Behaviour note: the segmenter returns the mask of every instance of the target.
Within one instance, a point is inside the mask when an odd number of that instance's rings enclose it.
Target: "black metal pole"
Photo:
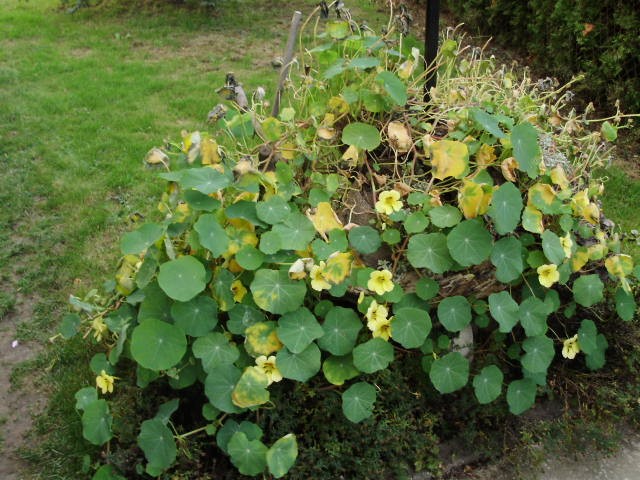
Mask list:
[[[433,67],[438,49],[439,27],[439,22],[440,0],[426,0],[425,42],[425,68]],[[424,100],[429,102],[430,96],[430,88],[435,87],[437,77],[435,69],[427,76],[424,88]]]

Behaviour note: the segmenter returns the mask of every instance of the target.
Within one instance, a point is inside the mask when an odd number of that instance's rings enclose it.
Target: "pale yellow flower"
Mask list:
[[[394,189],[389,191],[384,191],[379,195],[378,200],[375,204],[375,208],[378,213],[386,214],[389,215],[393,213],[402,209],[403,205],[402,201],[400,199],[400,193]]]
[[[374,291],[377,295],[382,295],[387,292],[391,292],[394,288],[394,285],[392,279],[392,273],[386,269],[384,270],[371,272],[367,285],[367,289]]]
[[[375,338],[380,338],[386,341],[388,341],[391,336],[391,328],[390,323],[391,319],[385,319],[380,319],[373,321],[368,322],[367,326],[372,332],[372,336]]]
[[[101,370],[100,375],[96,377],[96,384],[97,388],[101,389],[102,394],[112,393],[114,389],[114,385],[116,377],[107,374],[105,370]]]
[[[374,299],[369,306],[367,312],[365,316],[369,322],[375,322],[381,320],[386,320],[388,315],[388,311],[387,306],[378,304]]]
[[[324,269],[326,266],[325,262],[321,261],[318,265],[314,265],[311,269],[310,274],[311,282],[311,286],[314,290],[318,291],[327,290],[331,288],[331,284],[325,279],[324,274]]]
[[[580,346],[578,342],[578,336],[577,334],[572,337],[568,339],[564,340],[563,345],[562,354],[563,358],[574,359],[577,354],[581,351]]]
[[[233,294],[233,298],[235,302],[240,303],[246,294],[247,290],[244,286],[240,280],[235,280],[231,285],[231,290]]]
[[[263,355],[256,358],[256,366],[254,367],[266,375],[268,379],[269,385],[275,382],[279,382],[284,378],[276,365],[276,356],[268,356]]]
[[[571,258],[572,254],[573,241],[572,240],[569,231],[565,236],[561,237],[560,238],[560,242],[567,258]]]
[[[106,333],[108,329],[107,325],[104,323],[103,318],[100,316],[94,319],[91,323],[91,327],[93,330],[93,335],[96,341],[100,342]]]
[[[559,281],[560,275],[555,264],[545,264],[537,268],[539,283],[545,287],[549,288],[555,283]]]

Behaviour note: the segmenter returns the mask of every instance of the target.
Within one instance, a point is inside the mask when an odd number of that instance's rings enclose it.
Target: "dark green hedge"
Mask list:
[[[507,47],[514,47],[527,54],[532,66],[565,82],[577,73],[583,73],[587,76],[578,88],[587,96],[597,101],[603,106],[620,99],[625,111],[640,112],[640,7],[636,1],[616,0],[447,0],[447,4],[454,16],[463,21],[476,33],[492,35],[499,43]]]

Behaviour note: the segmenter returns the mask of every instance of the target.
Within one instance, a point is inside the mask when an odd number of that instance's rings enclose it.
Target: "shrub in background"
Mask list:
[[[585,73],[585,79],[575,88],[584,92],[585,97],[599,100],[600,106],[611,105],[618,98],[628,111],[640,111],[640,11],[636,3],[619,0],[605,0],[596,2],[587,0],[548,0],[530,1],[508,0],[448,0],[447,3],[452,14],[469,25],[474,31],[495,37],[498,41],[508,47],[516,47],[528,56],[533,65],[563,81],[568,81],[572,75]]]

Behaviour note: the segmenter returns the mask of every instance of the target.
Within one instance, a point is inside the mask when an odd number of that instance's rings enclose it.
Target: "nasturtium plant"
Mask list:
[[[379,422],[376,398],[386,394],[372,379],[397,364],[420,361],[425,380],[433,386],[414,394],[429,404],[440,394],[455,402],[459,391],[473,392],[478,402],[519,415],[534,406],[538,394],[556,388],[546,379],[569,369],[586,372],[605,366],[611,316],[630,322],[637,311],[638,267],[620,249],[619,240],[600,210],[601,189],[592,171],[604,155],[601,139],[614,139],[619,124],[609,119],[596,136],[586,133],[593,122],[569,110],[571,128],[561,128],[544,113],[565,109],[564,98],[541,92],[525,81],[518,89],[506,88],[504,72],[482,58],[464,59],[456,41],[449,38],[441,51],[438,85],[431,89],[428,103],[423,98],[425,76],[416,53],[395,38],[395,28],[381,36],[342,18],[328,21],[317,45],[310,45],[292,71],[277,115],[255,96],[251,106],[231,107],[210,133],[188,132],[179,143],[167,143],[161,178],[168,183],[154,218],[122,236],[121,258],[103,296],[94,292],[69,299],[72,311],[61,321],[60,336],[66,339],[82,334],[97,352],[87,369],[96,381],[75,393],[85,439],[95,445],[129,450],[132,437],[146,458],[145,473],[154,476],[174,474],[192,441],[212,442],[243,475],[285,478],[299,455],[295,431],[275,440],[259,428],[278,418],[284,392],[340,395],[345,422]],[[129,408],[146,412],[154,406],[159,414],[133,426],[114,416],[122,412],[122,391],[145,401]],[[470,70],[482,76],[469,83]],[[100,475],[120,474],[100,467]]]

